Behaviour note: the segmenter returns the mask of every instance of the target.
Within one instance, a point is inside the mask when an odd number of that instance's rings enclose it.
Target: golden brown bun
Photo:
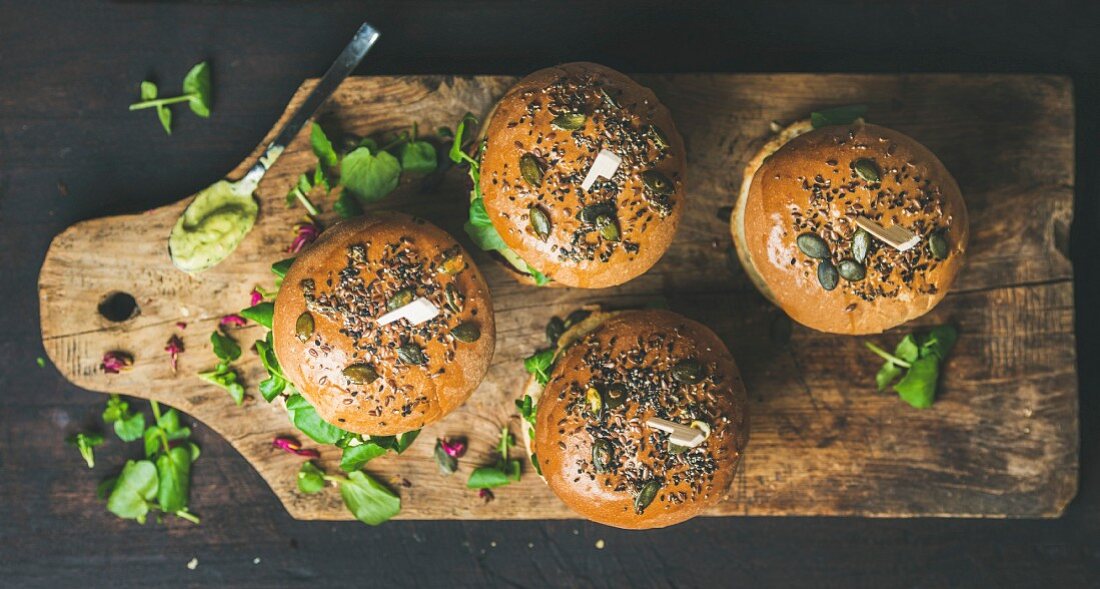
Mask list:
[[[797,123],[780,134],[798,135],[778,147],[771,141],[750,164],[751,183],[741,194],[731,221],[731,232],[746,271],[761,291],[799,323],[821,331],[844,334],[876,334],[927,313],[946,295],[963,263],[969,235],[966,207],[957,183],[936,156],[909,136],[883,127],[859,123],[808,130],[804,123]],[[900,225],[920,235],[920,243],[903,253],[872,237],[864,265],[867,275],[858,282],[841,278],[833,291],[824,290],[817,275],[818,262],[798,249],[796,237],[811,232],[826,241],[833,265],[852,257],[852,240],[857,228],[853,220],[862,214],[884,226]],[[929,248],[929,238],[935,231],[944,231],[949,253],[944,261],[934,259]],[[872,160],[882,180],[870,183],[854,171],[853,162]]]
[[[671,242],[682,211],[686,162],[683,142],[667,110],[651,91],[612,69],[589,63],[572,63],[535,72],[517,83],[499,102],[488,121],[486,149],[481,160],[480,184],[486,210],[505,243],[531,266],[562,285],[585,288],[600,288],[622,284],[652,268]],[[622,163],[611,181],[598,180],[587,193],[580,186],[600,149],[610,149],[622,158]],[[601,204],[612,205],[611,216],[617,219],[620,241],[603,238],[593,225],[578,218],[582,207]],[[544,172],[539,187],[531,185],[522,175],[520,161],[527,153],[536,157]],[[641,174],[649,169],[661,173],[671,182],[672,191],[663,197],[646,187]],[[549,233],[544,242],[532,228],[529,210],[537,206],[549,219]],[[574,131],[559,129],[551,123],[561,114],[584,113],[583,127]],[[663,139],[648,131],[651,125],[659,129]]]
[[[341,223],[324,232],[317,241],[299,255],[286,275],[276,299],[273,326],[274,346],[285,375],[326,421],[352,432],[374,435],[396,435],[435,422],[466,401],[486,373],[494,350],[495,327],[489,289],[471,258],[450,235],[424,220],[397,213],[373,213]],[[437,317],[413,327],[404,319],[380,327],[375,320],[386,312],[387,301],[396,293],[409,287],[415,290],[414,298],[425,297],[441,310]],[[370,384],[355,384],[343,373],[346,366],[367,362],[378,375]],[[409,343],[420,348],[427,360],[423,365],[409,363],[398,356],[398,348]],[[474,324],[480,331],[479,339],[465,344],[450,333],[459,324]],[[296,325],[300,316],[308,310],[316,328],[306,342],[300,341]],[[445,290],[450,287],[459,295],[459,312],[448,305]],[[452,275],[440,269],[445,259],[453,260],[447,267],[460,270]],[[312,302],[308,302],[310,280],[313,284]]]
[[[690,519],[724,498],[748,439],[748,410],[745,390],[734,360],[718,337],[705,326],[668,311],[646,310],[617,313],[559,355],[538,404],[534,449],[546,482],[569,507],[586,518],[615,527],[635,529],[663,527]],[[711,426],[711,434],[702,444],[679,455],[670,454],[666,435],[644,424],[653,416],[687,424],[697,419]],[[584,395],[590,386],[606,391],[612,385],[626,385],[625,402],[615,409],[604,408],[599,419],[587,407]],[[692,359],[701,365],[701,379],[695,384],[680,383],[672,375],[675,364]],[[597,440],[609,440],[613,449],[609,473],[596,473],[592,449]],[[652,480],[662,485],[651,503],[640,514],[635,511],[635,501],[641,488]]]

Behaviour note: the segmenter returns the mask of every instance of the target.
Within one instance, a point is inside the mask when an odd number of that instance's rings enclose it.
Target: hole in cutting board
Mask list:
[[[112,322],[121,322],[126,321],[140,314],[140,310],[134,297],[128,293],[122,292],[113,292],[106,295],[97,307],[99,314],[104,318]]]

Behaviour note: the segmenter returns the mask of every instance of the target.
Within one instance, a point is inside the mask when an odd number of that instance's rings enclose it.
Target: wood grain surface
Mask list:
[[[543,327],[549,317],[591,302],[620,308],[665,299],[672,309],[708,324],[724,339],[739,362],[752,402],[752,438],[730,496],[711,515],[809,515],[1051,517],[1060,514],[1077,489],[1078,425],[1072,270],[1066,254],[1072,212],[1074,124],[1072,88],[1066,77],[1022,75],[653,75],[637,76],[668,105],[689,149],[689,201],[674,246],[653,270],[625,286],[601,291],[542,289],[515,284],[484,255],[477,259],[493,290],[498,329],[498,347],[488,377],[464,408],[431,427],[404,456],[375,459],[366,469],[402,494],[402,519],[519,519],[572,517],[528,467],[521,483],[497,490],[497,500],[487,506],[463,485],[472,467],[490,462],[500,424],[518,424],[512,402],[523,378],[521,358],[543,343]],[[869,119],[909,134],[937,153],[961,184],[971,215],[972,251],[953,293],[920,325],[953,320],[961,330],[933,409],[918,411],[872,387],[878,362],[862,348],[862,339],[818,334],[791,323],[754,290],[735,260],[720,209],[732,204],[743,164],[774,120],[789,121],[819,107],[855,102],[870,105]],[[251,392],[243,407],[235,406],[226,393],[194,377],[215,363],[207,340],[219,317],[246,306],[253,285],[271,286],[270,263],[284,257],[302,210],[284,208],[283,198],[296,176],[314,164],[303,132],[260,185],[261,216],[256,228],[225,263],[194,278],[174,270],[166,254],[166,238],[185,201],[136,215],[80,222],[54,239],[38,280],[43,341],[51,360],[70,381],[87,389],[156,399],[190,413],[220,433],[255,466],[293,516],[302,519],[351,519],[334,491],[305,497],[294,486],[300,459],[270,448],[274,435],[294,433],[281,407],[263,402],[254,389],[263,371],[255,354],[246,353],[241,364]],[[421,76],[354,78],[345,83],[319,116],[326,127],[360,135],[406,128],[452,125],[467,111],[481,115],[515,78]],[[438,185],[407,181],[381,205],[422,215],[465,241],[466,178],[454,169]],[[430,454],[436,436],[465,435],[471,448],[455,477],[440,476]],[[134,295],[141,313],[122,323],[108,322],[95,309],[113,291]],[[136,358],[133,371],[109,376],[98,368],[104,351],[125,350]],[[164,347],[173,332],[186,341],[178,373],[172,373]],[[262,334],[252,326],[236,333],[245,345]],[[335,470],[338,452],[324,449],[323,466]],[[871,339],[891,346],[905,330]],[[305,98],[306,82],[288,108]]]

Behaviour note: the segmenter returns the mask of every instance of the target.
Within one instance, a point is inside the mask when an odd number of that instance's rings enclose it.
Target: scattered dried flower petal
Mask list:
[[[219,323],[221,327],[234,326],[238,327],[246,325],[246,320],[238,314],[229,314],[222,317]]]
[[[314,449],[303,449],[298,441],[293,438],[280,436],[273,439],[273,446],[302,457],[319,458],[320,454],[318,450]]]
[[[172,335],[169,339],[165,348],[165,351],[169,353],[171,360],[171,365],[173,373],[177,372],[178,364],[178,355],[184,351],[184,344],[181,338],[177,335]]]
[[[453,438],[449,440],[445,438],[439,439],[439,441],[447,455],[453,458],[461,458],[466,452],[467,446],[465,438]]]
[[[255,287],[250,294],[250,306],[254,306],[258,304],[264,300],[263,294]]]
[[[119,351],[109,351],[104,354],[101,366],[105,373],[112,374],[116,374],[130,369],[133,364],[133,357],[127,353]]]
[[[313,242],[318,236],[320,232],[318,227],[311,223],[301,223],[296,226],[297,235],[286,252],[293,253],[298,253],[307,245]]]
[[[175,323],[176,327],[182,330],[187,328],[188,323],[183,321],[179,321]]]
[[[484,488],[479,490],[478,496],[487,504],[496,499],[493,493],[490,489]]]

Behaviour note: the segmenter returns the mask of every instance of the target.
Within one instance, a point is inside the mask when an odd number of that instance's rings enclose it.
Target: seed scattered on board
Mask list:
[[[193,557],[190,561],[187,562],[186,567],[190,570],[194,570],[196,569],[198,565],[198,561],[197,557]]]

